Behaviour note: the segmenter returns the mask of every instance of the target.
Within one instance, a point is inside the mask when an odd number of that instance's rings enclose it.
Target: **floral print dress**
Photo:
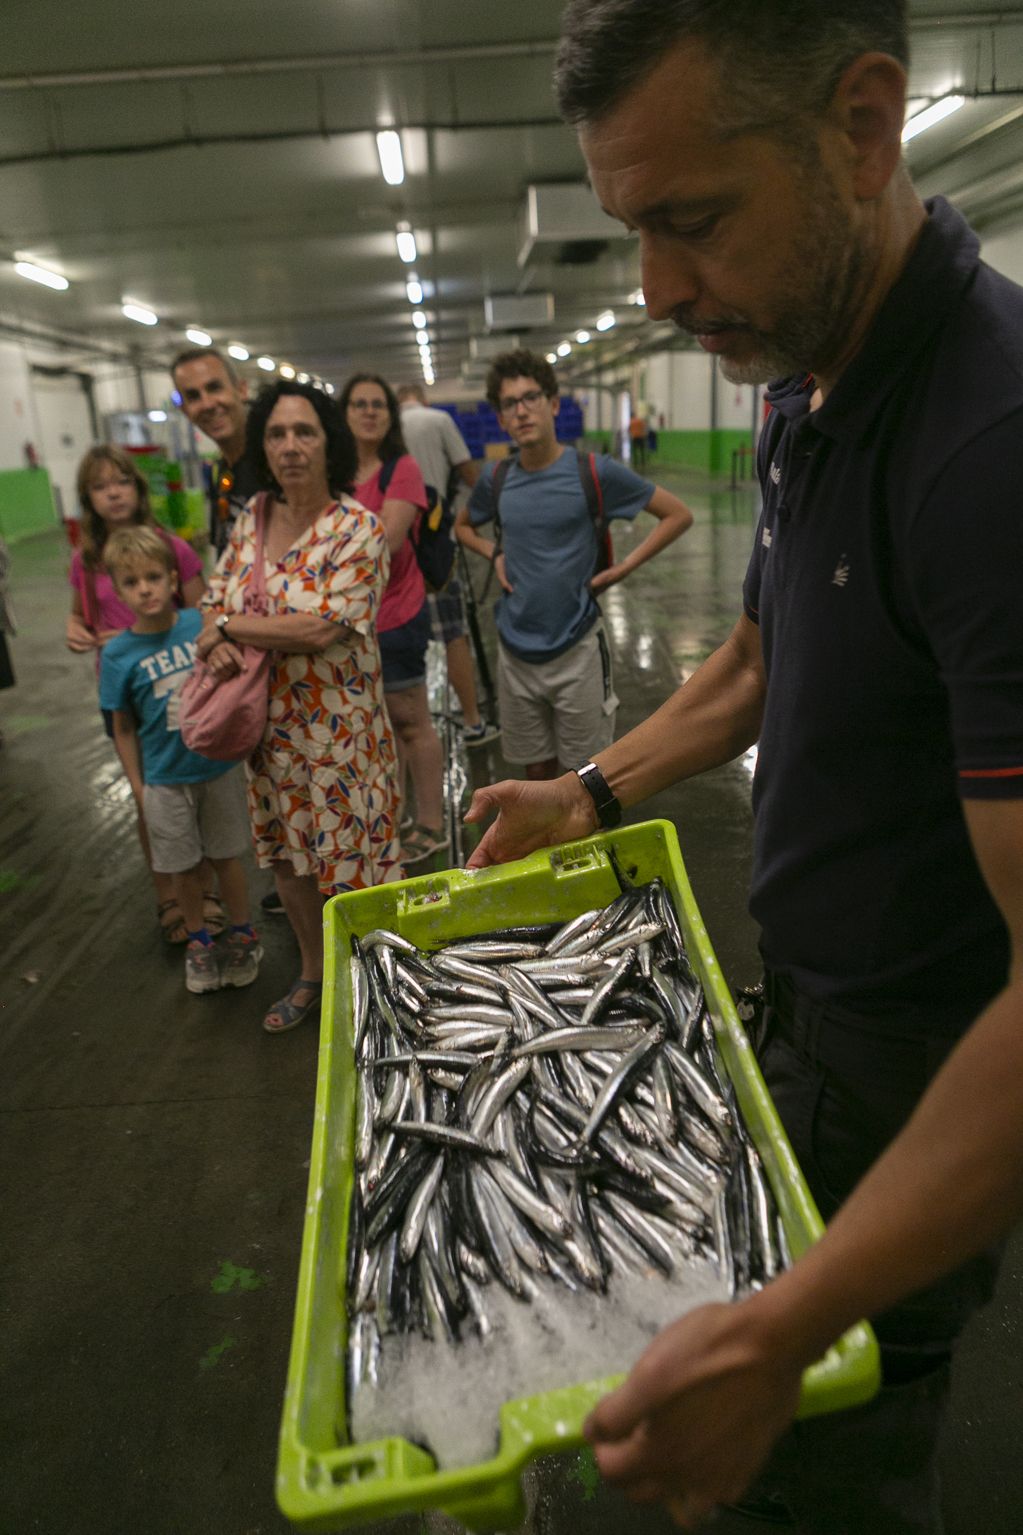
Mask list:
[[[396,765],[393,739],[384,703],[375,621],[390,566],[386,538],[379,518],[347,497],[327,508],[276,563],[265,563],[268,614],[311,613],[333,622],[345,621],[356,632],[318,654],[273,654],[270,673],[270,705],[266,734],[247,764],[248,800],[257,861],[261,867],[287,860],[296,874],[315,877],[324,895],[373,886],[400,874]],[[252,504],[238,517],[200,606],[242,613],[255,557],[255,516]]]

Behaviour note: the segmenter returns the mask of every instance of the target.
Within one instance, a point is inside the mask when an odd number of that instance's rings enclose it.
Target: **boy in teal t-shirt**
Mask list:
[[[100,676],[100,707],[113,711],[115,745],[147,828],[154,871],[169,874],[189,935],[186,953],[186,988],[197,993],[250,984],[257,977],[262,950],[251,924],[246,876],[238,859],[250,840],[240,767],[204,758],[185,747],[178,728],[179,691],[193,667],[202,618],[196,609],[176,610],[173,600],[177,575],[171,548],[154,529],[141,526],[116,531],[108,541],[103,555],[120,597],[136,616],[133,626],[109,641],[103,652]],[[222,968],[203,919],[203,885],[200,870],[204,858],[214,866],[231,924]]]

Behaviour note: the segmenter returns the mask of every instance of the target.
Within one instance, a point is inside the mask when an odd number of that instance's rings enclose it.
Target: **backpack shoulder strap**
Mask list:
[[[607,526],[604,508],[603,494],[597,469],[595,453],[577,450],[577,463],[582,487],[591,519],[593,523],[598,545],[602,545]]]
[[[509,455],[496,461],[491,487],[493,518],[496,538],[500,539],[501,527],[499,505],[502,490],[513,461],[513,455]]]
[[[379,473],[379,479],[378,484],[381,495],[384,496],[393,476],[398,460],[397,458],[391,458],[383,464]]]

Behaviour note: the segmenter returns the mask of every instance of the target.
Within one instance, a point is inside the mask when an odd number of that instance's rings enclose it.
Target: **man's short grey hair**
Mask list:
[[[223,366],[230,381],[236,386],[241,382],[240,376],[231,359],[216,347],[190,347],[179,352],[170,364],[171,377],[176,383],[175,374],[179,366],[208,357],[218,360]]]
[[[562,36],[554,76],[561,114],[575,126],[600,120],[634,89],[676,44],[700,41],[719,62],[722,91],[715,129],[725,135],[759,129],[772,130],[824,112],[844,71],[855,58],[867,52],[884,52],[908,66],[907,0],[569,0],[563,13]]]
[[[397,398],[400,405],[409,401],[414,400],[422,404],[426,404],[426,392],[422,385],[414,383],[401,385],[397,390]]]

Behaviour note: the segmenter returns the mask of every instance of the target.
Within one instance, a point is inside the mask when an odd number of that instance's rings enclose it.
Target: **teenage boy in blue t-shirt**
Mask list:
[[[202,618],[196,609],[174,609],[177,574],[170,545],[152,528],[135,527],[113,533],[105,546],[104,560],[122,599],[136,615],[133,626],[109,641],[103,652],[100,677],[101,707],[113,711],[115,745],[148,830],[154,870],[169,874],[187,929],[186,988],[196,993],[251,984],[257,976],[262,949],[251,925],[246,877],[239,858],[249,842],[248,821],[240,768],[197,755],[184,745],[178,727],[179,692],[194,665]],[[231,922],[222,970],[203,918],[203,885],[200,870],[204,857],[213,865]]]
[[[475,527],[494,520],[494,465],[487,467],[457,519],[455,532],[464,545],[492,561],[503,592],[495,610],[499,640],[498,687],[505,759],[524,766],[529,779],[546,779],[584,763],[612,742],[616,706],[609,653],[595,596],[620,581],[687,530],[693,515],[680,499],[606,456],[594,459],[605,518],[633,519],[641,509],[652,513],[658,524],[628,556],[598,573],[598,540],[576,453],[557,442],[558,387],[553,368],[540,355],[518,349],[497,357],[488,374],[487,395],[518,450],[499,492],[500,541],[496,542],[478,536]]]

